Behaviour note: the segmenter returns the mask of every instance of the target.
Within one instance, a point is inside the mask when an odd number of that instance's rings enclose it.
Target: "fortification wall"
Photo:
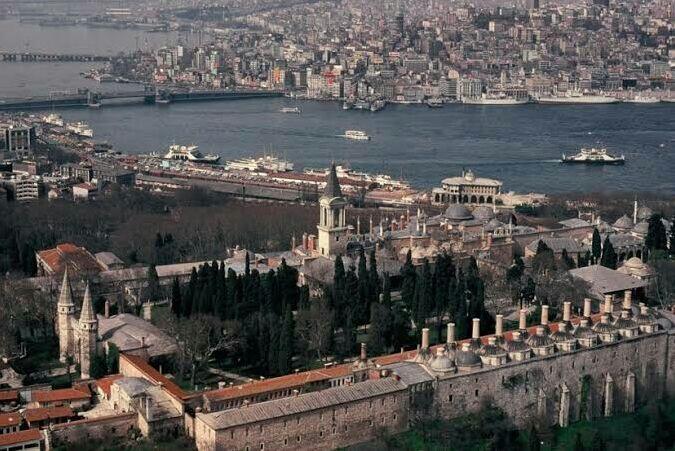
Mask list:
[[[514,362],[498,367],[485,367],[481,370],[463,374],[438,381],[435,392],[435,407],[437,414],[444,418],[454,418],[479,409],[483,400],[490,399],[510,416],[517,426],[527,426],[533,419],[543,420],[552,425],[561,423],[562,393],[564,383],[569,391],[569,415],[563,414],[571,422],[584,418],[604,416],[606,403],[605,399],[607,375],[611,376],[611,412],[616,413],[630,410],[631,399],[634,395],[635,405],[663,397],[665,380],[673,378],[673,359],[669,352],[669,340],[674,345],[673,336],[664,331],[595,347],[578,349],[569,353],[560,353],[523,362]],[[635,377],[634,391],[630,389],[628,379],[631,372]],[[670,372],[664,363],[669,361],[671,368]]]
[[[195,424],[195,438],[199,451],[232,450],[258,450],[262,449],[285,450],[330,450],[372,440],[383,430],[392,433],[404,431],[408,426],[408,390],[402,390],[397,392],[300,414],[287,416],[265,421],[253,422],[240,426],[215,431],[206,425],[198,414]]]
[[[93,440],[104,440],[108,441],[112,439],[128,437],[130,433],[137,425],[137,413],[128,413],[119,415],[83,420],[67,423],[52,426],[50,432],[50,442],[52,446],[66,446],[70,444],[84,443]]]

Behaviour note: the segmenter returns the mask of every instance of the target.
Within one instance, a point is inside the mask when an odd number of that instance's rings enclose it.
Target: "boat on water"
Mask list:
[[[502,106],[521,105],[529,103],[529,99],[525,98],[524,99],[520,99],[512,97],[498,97],[484,96],[480,98],[466,98],[462,99],[462,103],[472,105],[497,105]]]
[[[195,163],[212,164],[217,164],[221,157],[217,155],[203,155],[198,150],[198,146],[192,145],[187,146],[183,145],[172,144],[162,158],[166,160],[183,161]]]
[[[356,140],[370,140],[370,138],[364,131],[352,130],[348,130],[344,133],[343,137],[347,139]]]
[[[574,155],[568,156],[564,154],[562,156],[561,163],[574,164],[605,165],[623,165],[625,162],[625,155],[616,156],[609,153],[606,148],[594,148],[582,148],[580,152]]]
[[[537,103],[544,104],[555,104],[559,105],[564,104],[611,104],[618,103],[621,101],[614,97],[598,94],[589,94],[577,92],[573,92],[565,95],[552,96],[548,97],[540,97],[537,99]]]
[[[376,100],[371,103],[370,107],[370,111],[373,112],[377,112],[381,110],[385,107],[386,103],[384,100]]]
[[[291,172],[294,168],[294,164],[287,160],[270,155],[266,155],[258,158],[244,158],[226,162],[224,167],[228,170],[258,172]]]
[[[89,127],[87,123],[79,121],[74,123],[69,123],[65,126],[67,131],[78,136],[83,137],[89,138],[93,137],[93,130]]]
[[[654,97],[637,95],[631,98],[624,99],[624,102],[628,103],[641,104],[655,104],[660,102],[660,98]]]
[[[369,110],[371,107],[370,102],[369,102],[365,100],[357,100],[353,105],[352,109],[359,110]]]
[[[443,101],[439,98],[431,98],[426,101],[426,105],[430,108],[442,108],[444,105]]]
[[[46,124],[61,127],[65,126],[64,125],[64,121],[62,117],[58,114],[54,113],[50,113],[42,118],[42,122]]]
[[[301,114],[301,112],[300,108],[296,107],[283,107],[285,108],[281,108],[280,111],[281,113],[292,114]]]

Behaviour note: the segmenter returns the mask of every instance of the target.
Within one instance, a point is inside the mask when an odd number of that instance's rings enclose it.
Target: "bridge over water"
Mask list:
[[[169,89],[157,89],[148,86],[145,90],[120,92],[97,92],[86,90],[81,90],[74,94],[63,94],[40,97],[17,98],[11,99],[0,99],[0,110],[8,111],[17,110],[86,107],[99,107],[106,104],[106,101],[124,100],[139,101],[145,104],[165,104],[181,102],[228,100],[274,97],[279,97],[284,95],[283,91],[253,90],[191,90]]]

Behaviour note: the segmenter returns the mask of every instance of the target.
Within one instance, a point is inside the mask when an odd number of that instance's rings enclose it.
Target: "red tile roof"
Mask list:
[[[67,265],[72,275],[83,273],[101,272],[102,268],[92,254],[83,247],[79,247],[71,243],[64,243],[56,246],[56,248],[41,251],[37,254],[51,272],[55,274],[61,274]]]
[[[110,388],[113,382],[123,377],[121,374],[117,374],[113,375],[110,375],[100,379],[96,380],[97,387],[101,389],[107,398],[110,396]]]
[[[0,427],[4,427],[15,426],[21,423],[22,418],[19,412],[15,412],[13,413],[8,413],[0,414]]]
[[[19,396],[17,390],[6,390],[4,391],[0,391],[0,402],[5,402],[18,401]]]
[[[51,419],[67,419],[75,416],[75,414],[71,408],[66,406],[62,406],[60,407],[40,408],[26,409],[23,413],[24,418],[30,423],[40,421]]]
[[[160,384],[172,395],[182,401],[190,397],[175,383],[162,374],[141,358],[133,355],[125,354],[121,354],[119,358],[126,360],[134,366],[138,370],[145,375],[148,380],[155,383]]]
[[[69,401],[89,399],[91,395],[75,388],[64,388],[66,389],[48,390],[43,390],[33,391],[31,397],[32,401],[43,403],[59,401]]]
[[[39,429],[30,429],[26,430],[7,434],[0,434],[0,446],[4,446],[17,445],[24,443],[33,441],[42,440],[43,436]]]

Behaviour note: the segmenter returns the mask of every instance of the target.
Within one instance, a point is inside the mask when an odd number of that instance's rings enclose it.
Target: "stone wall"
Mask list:
[[[126,438],[137,425],[137,413],[128,413],[119,415],[82,420],[51,426],[49,443],[53,446],[67,446],[68,444],[85,443],[91,440],[104,440],[108,441],[117,438]]]
[[[514,362],[498,367],[486,367],[477,371],[457,375],[437,382],[435,393],[435,406],[437,414],[445,418],[454,418],[479,409],[482,402],[489,399],[508,414],[517,426],[527,426],[532,420],[545,418],[550,425],[576,421],[583,418],[601,416],[605,414],[607,374],[611,376],[611,409],[613,413],[626,412],[630,398],[634,396],[636,405],[643,404],[650,399],[657,399],[663,396],[664,383],[669,377],[672,381],[672,369],[667,372],[664,362],[669,359],[668,342],[674,338],[663,332],[640,336],[590,348],[581,348],[569,353],[557,353],[553,355],[522,362]],[[561,404],[564,388],[569,390],[567,407]],[[635,376],[634,391],[628,388],[631,373]],[[567,420],[561,420],[561,410],[569,409],[569,415],[562,414]],[[675,365],[670,356],[671,364]]]
[[[214,430],[206,425],[198,414],[195,424],[195,438],[199,451],[242,450],[328,450],[368,441],[375,438],[385,429],[389,434],[404,431],[408,426],[408,393],[406,389],[397,392],[349,403],[296,415],[292,415],[225,429]]]

